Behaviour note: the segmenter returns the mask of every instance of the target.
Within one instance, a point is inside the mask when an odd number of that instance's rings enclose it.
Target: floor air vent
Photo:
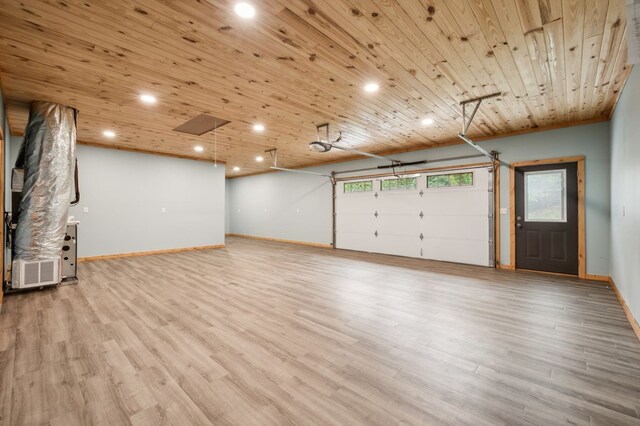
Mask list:
[[[27,288],[58,284],[60,281],[60,258],[47,260],[30,262],[20,261],[13,262],[13,288]]]

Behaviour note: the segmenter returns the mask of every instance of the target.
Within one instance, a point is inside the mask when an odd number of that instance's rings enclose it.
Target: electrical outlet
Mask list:
[[[507,215],[508,213],[508,209],[506,208],[500,208],[500,214],[503,215]]]
[[[89,209],[88,207],[84,207],[83,209],[83,213],[89,213]]]
[[[161,210],[162,213],[166,213],[166,208],[162,207]]]

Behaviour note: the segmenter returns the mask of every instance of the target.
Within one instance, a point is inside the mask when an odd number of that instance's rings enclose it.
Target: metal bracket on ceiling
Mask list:
[[[488,95],[467,100],[461,102],[462,110],[462,130],[459,134],[458,137],[490,159],[493,163],[495,161],[495,157],[491,154],[468,138],[466,134],[475,116],[483,100],[494,98],[501,95],[499,92]],[[467,106],[471,106],[472,110],[469,116],[467,116]]]
[[[277,148],[272,148],[264,151],[265,153],[269,153],[272,159],[272,166],[270,166],[270,169],[274,170],[297,173],[313,175],[318,176],[327,177],[331,179],[333,184],[335,178],[333,174],[325,174],[319,173],[303,170],[284,168],[277,166]]]
[[[277,167],[277,148],[273,148],[263,151],[271,156],[272,160],[272,166]]]
[[[501,95],[500,91],[492,94],[466,100],[461,102],[460,104],[463,110],[463,121],[462,134],[465,135],[469,127],[483,100],[494,98]],[[467,105],[475,103],[473,109],[469,117],[467,119],[466,109]]]
[[[329,142],[329,123],[324,123],[316,126],[317,136],[318,141],[322,141],[324,140],[320,137],[321,129],[325,128],[325,137],[324,142]],[[334,142],[338,142],[341,138],[341,134],[340,137]]]

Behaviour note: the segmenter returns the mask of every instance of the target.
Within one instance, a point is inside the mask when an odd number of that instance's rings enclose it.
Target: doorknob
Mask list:
[[[517,223],[516,225],[518,228],[522,228],[522,224],[521,223]]]

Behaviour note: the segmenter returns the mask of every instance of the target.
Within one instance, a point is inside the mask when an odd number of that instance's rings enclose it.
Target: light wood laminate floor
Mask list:
[[[640,425],[640,346],[612,290],[602,283],[410,259],[232,238],[223,249],[81,263],[79,285],[6,297],[0,319],[0,425],[43,424],[62,425],[87,424],[207,424],[226,425],[315,424],[367,425],[420,424],[518,425],[584,424]]]

